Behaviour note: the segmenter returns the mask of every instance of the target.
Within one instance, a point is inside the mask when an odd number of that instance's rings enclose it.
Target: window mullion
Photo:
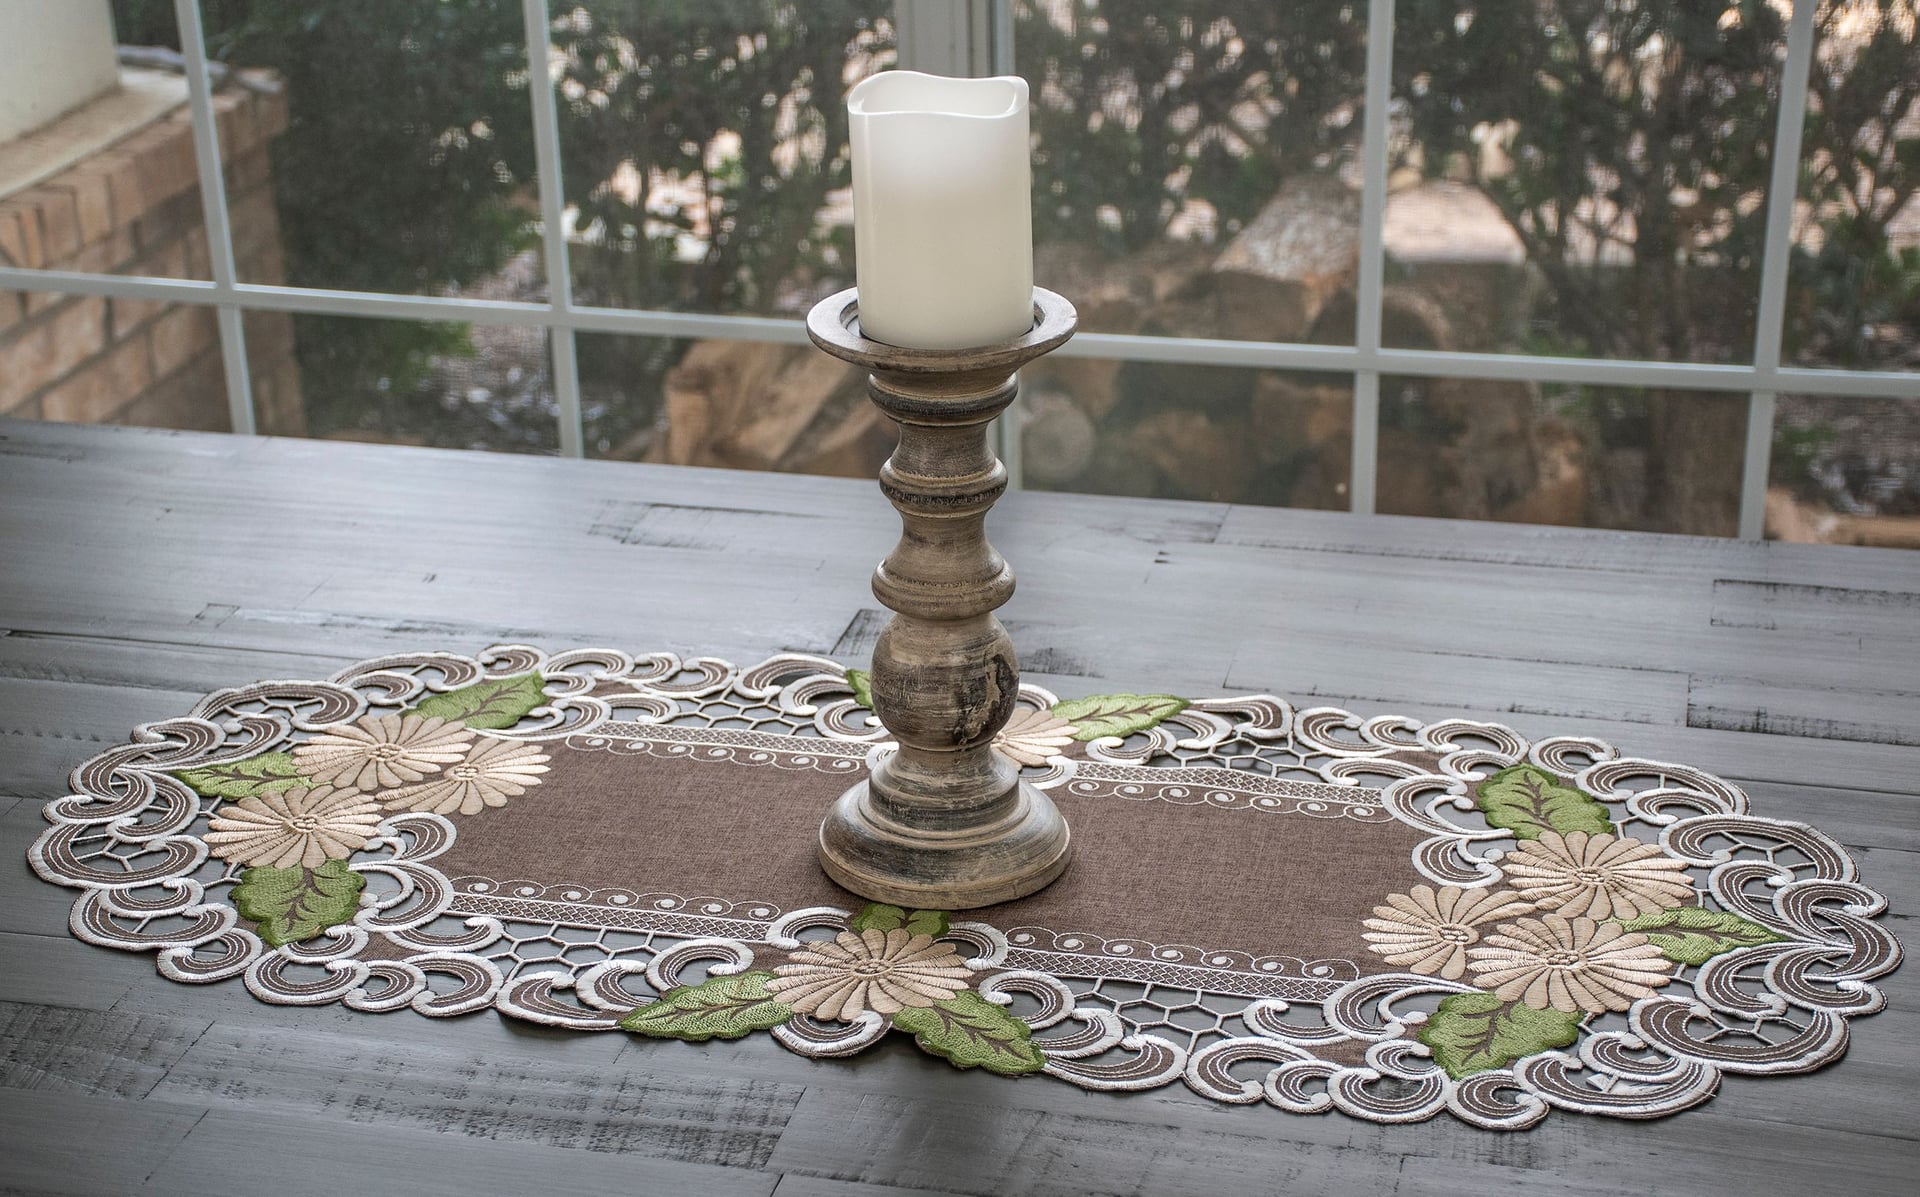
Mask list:
[[[1778,370],[1781,359],[1786,295],[1791,267],[1792,230],[1813,51],[1813,24],[1818,0],[1796,0],[1789,24],[1786,56],[1780,90],[1781,99],[1773,151],[1755,337],[1754,366],[1765,373]],[[1764,535],[1764,509],[1772,447],[1775,392],[1757,390],[1750,395],[1738,531],[1742,538],[1759,539]]]
[[[1384,249],[1384,204],[1386,195],[1393,53],[1394,0],[1369,0],[1367,51],[1361,151],[1362,177],[1355,343],[1362,368],[1354,378],[1350,511],[1368,515],[1375,510],[1376,493],[1379,392],[1378,354],[1380,350]]]
[[[217,297],[216,320],[219,335],[231,426],[235,433],[254,434],[257,429],[242,317],[233,289],[238,279],[205,45],[203,24],[197,0],[175,0],[176,23],[180,37],[211,272]]]

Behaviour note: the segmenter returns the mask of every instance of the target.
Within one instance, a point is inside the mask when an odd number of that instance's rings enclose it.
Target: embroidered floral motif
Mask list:
[[[1197,1094],[1313,1114],[1329,1107],[1382,1123],[1450,1115],[1484,1128],[1524,1129],[1555,1109],[1634,1118],[1663,1116],[1700,1104],[1728,1072],[1810,1072],[1845,1050],[1847,1019],[1884,1001],[1876,980],[1900,964],[1901,946],[1875,919],[1885,901],[1858,880],[1844,847],[1807,825],[1749,815],[1740,790],[1703,772],[1619,753],[1583,736],[1530,743],[1508,728],[1458,719],[1422,725],[1326,709],[1300,711],[1270,695],[1193,702],[1179,727],[1147,732],[1158,746],[1180,736],[1179,751],[1137,764],[1141,742],[1099,743],[1185,704],[1168,696],[1097,696],[1071,717],[1039,687],[1023,687],[1021,704],[1069,719],[1091,763],[1115,777],[1159,786],[1189,768],[1274,770],[1261,786],[1340,784],[1429,837],[1412,850],[1414,871],[1374,913],[1369,958],[1404,955],[1450,921],[1479,937],[1408,961],[1444,973],[1463,954],[1459,979],[1365,970],[1350,962],[1280,958],[1283,976],[1241,952],[1001,928],[878,903],[854,912],[701,901],[744,926],[744,939],[689,925],[689,899],[619,891],[617,921],[582,911],[534,914],[483,879],[449,877],[444,857],[460,835],[501,830],[389,812],[383,836],[372,821],[395,792],[315,785],[292,757],[308,724],[279,718],[263,737],[261,706],[343,720],[351,710],[460,722],[468,732],[539,725],[495,751],[526,757],[530,737],[554,756],[614,718],[624,698],[690,715],[652,733],[617,729],[683,748],[683,727],[732,749],[750,734],[857,760],[880,732],[842,702],[788,704],[788,696],[820,697],[855,683],[813,656],[778,657],[748,668],[600,649],[552,655],[514,644],[490,647],[479,660],[437,652],[363,662],[322,683],[265,682],[215,695],[181,718],[148,726],[75,772],[28,857],[41,877],[84,891],[71,925],[75,936],[131,952],[161,950],[161,971],[197,983],[240,974],[263,1001],[446,1015],[490,1008],[549,1027],[606,1030],[610,1018],[642,1037],[729,1038],[763,1030],[783,1048],[814,1058],[841,1058],[903,1034],[957,1067],[1039,1073],[1090,1089],[1147,1090],[1183,1082]],[[1710,876],[1673,905],[1628,918],[1643,879],[1607,890],[1612,918],[1522,906],[1482,911],[1483,896],[1523,889],[1501,869],[1611,842],[1645,874],[1630,830]],[[806,964],[816,983],[846,980],[852,952],[836,943],[794,942],[825,928],[924,937],[949,996],[879,1014],[869,980],[867,1009],[849,1020],[805,1016],[771,994],[775,966]],[[1194,978],[1205,1019],[1168,1018],[1159,992],[1136,1001],[1104,978],[1154,982],[1204,964],[1250,983],[1213,988]],[[556,961],[544,947],[572,926],[640,928],[647,945],[577,944]],[[448,913],[470,919],[463,951],[451,954],[433,925]],[[536,878],[550,902],[596,906],[592,894]],[[203,867],[208,839],[217,857],[262,861],[224,876]],[[1407,783],[1377,790],[1353,785],[1379,771]],[[1684,802],[1622,799],[1653,785]],[[742,709],[778,726],[733,731]],[[1338,980],[1299,975],[1296,967],[1332,963]],[[1594,1009],[1633,1008],[1633,1021],[1593,1018]],[[1523,842],[1496,856],[1488,828]],[[1678,869],[1651,869],[1656,889],[1679,883]],[[1439,887],[1477,877],[1484,885],[1455,895]],[[1488,774],[1489,751],[1516,763]],[[128,796],[144,788],[148,802],[129,810]]]
[[[206,840],[215,856],[246,866],[315,869],[330,860],[343,860],[366,845],[383,816],[377,803],[355,790],[321,786],[310,789],[292,789],[247,797],[224,807],[211,821]]]
[[[292,756],[301,773],[312,780],[337,787],[372,791],[390,789],[419,781],[460,759],[474,737],[460,722],[415,714],[367,716],[352,724],[340,724],[293,749]]]
[[[1695,893],[1684,864],[1666,855],[1660,848],[1632,838],[1576,831],[1564,836],[1548,830],[1501,861],[1502,872],[1526,900],[1567,917],[1586,916],[1596,919],[1632,918],[1695,902]]]
[[[1478,926],[1531,913],[1534,907],[1512,891],[1464,890],[1448,885],[1437,892],[1427,885],[1418,885],[1408,894],[1389,894],[1386,905],[1374,907],[1374,917],[1364,921],[1369,950],[1383,956],[1388,962],[1418,973],[1457,980],[1466,972],[1467,948],[1481,940]]]
[[[776,978],[766,986],[774,998],[799,1012],[827,1020],[851,1021],[868,1009],[887,1016],[909,1007],[932,1007],[937,1001],[950,1000],[966,989],[972,973],[952,946],[899,928],[884,932],[870,928],[860,933],[842,932],[833,941],[814,944],[774,970]]]
[[[1074,742],[1077,729],[1075,725],[1049,712],[1023,706],[1018,708],[996,738],[994,746],[1022,766],[1043,766]]]
[[[549,771],[549,756],[533,745],[508,740],[488,739],[471,749],[464,758],[431,780],[385,793],[380,796],[389,808],[444,814],[474,815],[486,807],[498,807],[542,781],[541,776]]]
[[[1646,936],[1583,917],[1570,919],[1555,913],[1505,924],[1487,936],[1486,944],[1467,950],[1476,983],[1506,1001],[1519,1001],[1536,1010],[1551,1008],[1564,1013],[1622,1011],[1668,982],[1672,966]]]

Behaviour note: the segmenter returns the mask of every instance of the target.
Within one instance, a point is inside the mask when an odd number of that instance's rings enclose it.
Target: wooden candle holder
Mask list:
[[[827,353],[869,370],[869,397],[899,425],[899,445],[879,473],[881,490],[902,516],[903,537],[874,573],[873,592],[895,614],[874,646],[871,675],[873,709],[900,748],[838,799],[821,826],[819,852],[823,868],[838,884],[863,897],[912,909],[968,910],[1034,893],[1057,878],[1069,864],[1068,825],[1047,795],[1020,779],[1018,766],[992,748],[992,740],[1014,712],[1019,676],[1010,638],[993,613],[1014,593],[1014,572],[985,539],[985,514],[1006,489],[1007,473],[988,443],[988,426],[1016,397],[1018,368],[1069,340],[1077,324],[1075,309],[1059,295],[1036,287],[1032,329],[1004,343],[963,350],[911,349],[875,342],[859,332],[856,290],[848,289],[819,302],[808,315],[809,337]]]

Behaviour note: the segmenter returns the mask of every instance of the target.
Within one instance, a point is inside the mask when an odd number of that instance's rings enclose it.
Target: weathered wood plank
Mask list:
[[[144,1097],[212,1023],[202,1021],[70,1009],[62,1006],[0,1002],[0,1088],[79,1091],[128,1098]]]
[[[483,1066],[466,1053],[442,1051],[379,1026],[357,1036],[222,1022],[216,1024],[171,1068],[152,1093],[155,1098],[370,1125],[448,1132],[478,1138],[600,1150],[735,1168],[764,1169],[801,1090],[791,1083],[687,1074],[647,1075],[605,1066],[611,1045],[583,1036],[544,1037],[529,1050],[489,1055]]]
[[[205,1108],[146,1101],[128,1101],[80,1094],[0,1089],[0,1149],[4,1150],[0,1187],[10,1192],[88,1197],[137,1192],[154,1169],[174,1150],[206,1112]]]
[[[139,962],[125,954],[85,944],[64,935],[24,934],[0,930],[0,1002],[55,1005],[69,1009],[104,1011],[115,1006],[152,962]]]
[[[620,1153],[608,1143],[565,1148],[356,1122],[352,1124],[256,1111],[244,1112],[220,1109],[207,1116],[163,1159],[140,1193],[200,1197],[219,1189],[221,1177],[247,1177],[246,1191],[291,1194],[328,1192],[403,1193],[420,1197],[473,1197],[477,1194],[550,1192],[609,1197],[656,1193],[712,1194],[716,1197],[768,1197],[779,1178],[770,1173],[639,1158],[632,1153]]]

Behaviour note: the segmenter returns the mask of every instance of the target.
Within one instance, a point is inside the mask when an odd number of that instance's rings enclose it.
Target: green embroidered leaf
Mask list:
[[[1003,1075],[1018,1075],[1040,1071],[1046,1064],[1045,1056],[1031,1041],[1031,1028],[1004,1008],[989,1002],[969,990],[928,1007],[908,1007],[893,1015],[893,1026],[913,1034],[922,1049],[945,1058],[960,1068],[982,1067]]]
[[[1454,1079],[1503,1066],[1515,1060],[1549,1049],[1567,1046],[1577,1040],[1582,1014],[1534,1009],[1519,1001],[1507,1002],[1488,992],[1453,994],[1441,1000],[1437,1011],[1415,1030],[1415,1037],[1431,1049],[1434,1060]]]
[[[1678,963],[1699,965],[1716,956],[1738,948],[1784,940],[1782,936],[1759,924],[1732,913],[1696,907],[1677,907],[1627,920],[1616,920],[1625,930],[1643,933],[1669,959]]]
[[[870,710],[873,708],[870,673],[864,670],[848,669],[845,673],[845,679],[854,695],[856,702]]]
[[[795,1015],[791,1007],[773,999],[766,986],[775,974],[757,970],[733,975],[712,977],[698,985],[677,987],[668,991],[661,999],[636,1009],[618,1022],[623,1029],[648,1036],[698,1042],[713,1038],[736,1039],[753,1031],[783,1025]]]
[[[906,919],[905,928],[912,935],[926,935],[936,940],[946,935],[950,927],[950,915],[945,911],[916,910]]]
[[[927,936],[937,939],[945,935],[949,929],[950,917],[947,912],[920,910],[909,913],[898,906],[874,903],[866,905],[848,924],[855,933],[871,929],[886,932],[904,927],[910,934]]]
[[[864,907],[860,913],[849,922],[850,929],[858,933],[870,929],[886,932],[901,927],[906,921],[906,911],[896,906],[874,903],[870,903]]]
[[[1075,725],[1075,739],[1085,741],[1111,736],[1124,736],[1149,729],[1186,708],[1187,700],[1171,695],[1111,694],[1064,701],[1056,704],[1052,709],[1054,714]]]
[[[542,674],[533,672],[526,674],[487,680],[423,700],[412,708],[410,713],[464,722],[469,727],[485,729],[509,728],[531,711],[547,701]]]
[[[282,752],[265,754],[239,761],[196,769],[176,771],[173,775],[206,798],[237,799],[284,789],[312,785],[300,776],[291,754]]]
[[[1578,831],[1600,834],[1616,831],[1603,805],[1582,790],[1563,784],[1555,775],[1531,765],[1521,764],[1501,770],[1479,785],[1477,803],[1490,826],[1508,830],[1521,840],[1538,839],[1544,831],[1552,830],[1563,835]]]
[[[230,896],[240,915],[254,921],[261,938],[275,947],[305,940],[333,926],[350,922],[358,906],[358,897],[365,884],[363,876],[351,870],[345,860],[331,860],[310,871],[298,867],[282,869],[257,866],[246,870]]]

